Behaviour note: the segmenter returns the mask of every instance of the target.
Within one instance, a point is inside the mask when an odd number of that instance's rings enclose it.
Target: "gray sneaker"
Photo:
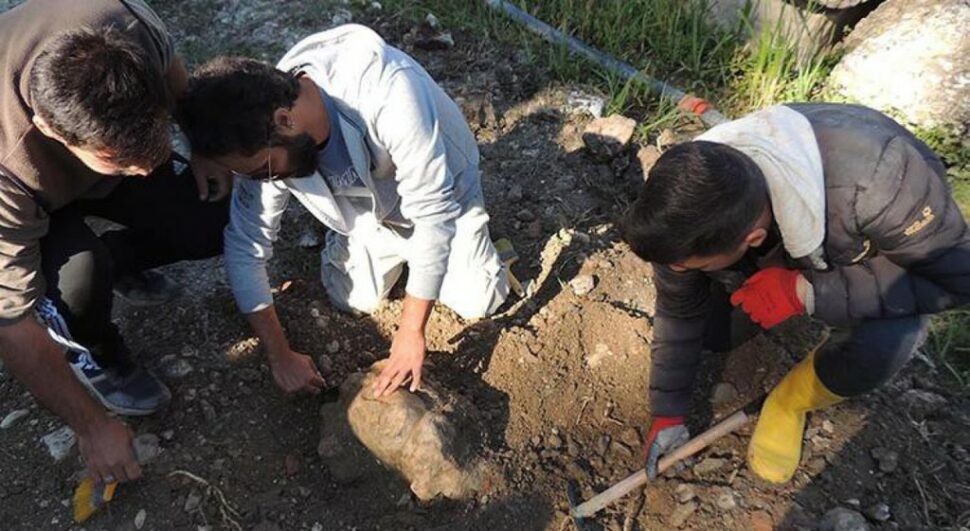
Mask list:
[[[145,368],[130,364],[124,364],[118,367],[103,368],[87,354],[78,354],[68,361],[80,382],[109,410],[122,415],[131,416],[143,416],[153,414],[165,406],[171,400],[171,393],[165,384]]]
[[[180,293],[180,286],[164,274],[153,270],[148,270],[120,277],[114,284],[114,293],[122,298],[130,304],[139,307],[148,307],[160,305],[172,300]]]

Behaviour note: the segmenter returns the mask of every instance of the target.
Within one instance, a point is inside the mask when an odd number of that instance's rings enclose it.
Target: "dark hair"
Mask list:
[[[637,199],[621,221],[621,234],[637,256],[646,261],[667,265],[677,263],[694,256],[709,256],[729,252],[738,247],[768,204],[768,190],[762,171],[747,155],[727,145],[704,141],[694,141],[675,146],[662,155],[650,171]]]
[[[116,30],[109,28],[98,30],[83,28],[58,34],[37,58],[29,73],[29,87],[33,109],[68,145],[89,149],[104,149],[112,152],[112,161],[120,165],[148,164],[153,167],[161,163],[170,151],[170,112],[171,100],[166,91],[162,74],[150,62],[140,46]]]
[[[273,116],[278,108],[291,108],[299,95],[300,88],[297,73],[281,71],[266,63],[252,59],[237,57],[218,57],[197,68],[191,77],[188,89],[179,103],[178,120],[194,151],[206,156],[222,156],[235,153],[250,156],[269,145],[279,145],[281,140],[276,131]]]

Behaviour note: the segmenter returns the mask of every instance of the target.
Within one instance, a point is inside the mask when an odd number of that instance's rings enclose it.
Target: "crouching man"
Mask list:
[[[225,246],[228,275],[237,302],[265,347],[276,382],[285,392],[317,391],[324,385],[311,359],[290,349],[274,308],[266,268],[288,199],[293,196],[330,229],[322,255],[321,279],[333,304],[342,310],[373,311],[387,295],[407,264],[409,271],[403,310],[387,364],[374,390],[377,395],[393,392],[410,377],[410,389],[419,388],[426,347],[424,329],[435,301],[440,300],[466,319],[488,316],[506,299],[509,288],[507,275],[490,240],[479,175],[477,144],[457,106],[413,58],[385,43],[376,33],[360,25],[347,25],[306,38],[287,53],[276,67],[244,58],[217,58],[196,70],[181,106],[181,123],[196,153],[207,155],[237,173]]]
[[[928,315],[970,302],[970,233],[945,181],[943,165],[930,149],[897,123],[878,112],[859,106],[831,104],[793,104],[773,107],[714,128],[693,141],[673,147],[658,160],[623,223],[624,238],[640,258],[653,263],[657,294],[650,393],[654,418],[648,437],[648,472],[654,475],[657,458],[688,439],[684,421],[702,348],[730,349],[730,316],[732,304],[767,330],[795,315],[807,313],[832,326],[831,338],[808,354],[768,395],[749,447],[748,464],[757,475],[775,484],[790,481],[799,463],[806,413],[872,390],[891,379],[926,338]]]

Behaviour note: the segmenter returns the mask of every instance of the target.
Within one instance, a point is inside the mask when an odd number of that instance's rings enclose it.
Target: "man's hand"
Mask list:
[[[200,200],[207,201],[217,201],[222,199],[232,190],[233,174],[226,168],[220,165],[211,159],[193,154],[190,164],[196,182]]]
[[[754,321],[767,330],[794,316],[805,312],[805,305],[796,292],[801,272],[780,268],[766,268],[756,273],[747,280],[744,285],[732,294],[731,301],[732,305],[741,307],[750,317]]]
[[[320,393],[325,384],[324,380],[310,357],[293,351],[289,350],[279,354],[270,355],[270,364],[275,382],[286,394],[307,393],[315,395]]]
[[[375,398],[394,393],[406,380],[408,376],[412,377],[410,388],[411,393],[420,388],[422,368],[426,351],[426,343],[423,331],[402,327],[395,334],[392,344],[390,356],[385,366],[375,383],[374,390]]]
[[[647,453],[646,462],[646,470],[649,480],[656,479],[659,459],[664,455],[672,451],[689,440],[689,433],[685,425],[683,417],[666,417],[658,416],[653,419],[645,444]]]
[[[123,482],[138,479],[142,472],[132,448],[132,434],[127,425],[116,419],[105,416],[103,418],[88,425],[79,434],[79,448],[90,476],[104,483]]]

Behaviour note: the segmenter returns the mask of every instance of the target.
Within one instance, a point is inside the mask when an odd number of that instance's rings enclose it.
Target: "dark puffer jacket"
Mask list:
[[[784,255],[785,266],[799,269],[814,286],[816,318],[833,325],[849,326],[862,320],[930,314],[970,303],[970,231],[946,184],[944,166],[932,151],[903,127],[879,112],[860,106],[833,104],[790,104],[791,108],[808,118],[816,137],[824,166],[827,229],[823,246],[828,267],[824,270]],[[724,283],[729,291],[736,289],[745,275],[732,271],[705,273],[697,271],[676,272],[667,267],[655,266],[654,272],[658,295],[652,352],[651,402],[654,415],[670,416],[686,414],[700,356],[712,281]]]

